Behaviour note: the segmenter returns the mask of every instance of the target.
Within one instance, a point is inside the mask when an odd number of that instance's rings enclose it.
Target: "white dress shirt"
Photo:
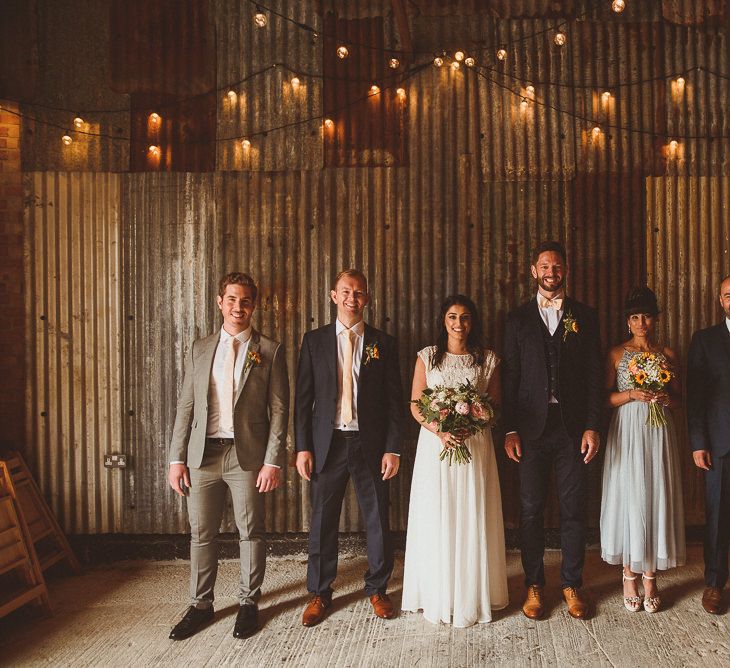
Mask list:
[[[730,332],[730,318],[727,318],[726,316],[725,324],[726,322],[726,326]]]
[[[225,384],[224,375],[225,361],[231,350],[232,341],[235,337],[240,343],[234,369],[234,397],[238,392],[242,378],[242,371],[247,354],[252,331],[251,327],[232,337],[222,326],[218,347],[217,346],[211,371],[208,393],[208,418],[206,436],[214,438],[234,438],[233,430],[226,430],[220,423],[220,405],[223,400],[231,401],[232,397],[221,397],[220,392]]]
[[[540,314],[551,336],[554,335],[564,311],[564,306],[565,298],[564,294],[558,295],[557,297],[563,300],[561,304],[561,309],[557,310],[551,307],[545,308],[541,305],[541,301],[547,298],[538,291],[536,299],[537,299],[538,307]]]
[[[341,417],[342,395],[342,380],[347,332],[347,327],[338,320],[336,322],[337,350],[337,372],[338,394],[336,410],[334,420],[333,429],[348,431],[359,431],[357,408],[358,386],[364,341],[365,322],[361,320],[349,330],[355,334],[353,345],[352,371],[353,381],[352,414],[352,421],[343,425]]]

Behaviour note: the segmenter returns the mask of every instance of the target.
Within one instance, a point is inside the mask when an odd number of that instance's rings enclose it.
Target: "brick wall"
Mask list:
[[[24,401],[25,397],[23,259],[23,228],[21,171],[19,142],[20,132],[20,117],[11,112],[18,111],[17,105],[0,100],[0,188],[0,450],[14,448],[24,449],[25,421]]]

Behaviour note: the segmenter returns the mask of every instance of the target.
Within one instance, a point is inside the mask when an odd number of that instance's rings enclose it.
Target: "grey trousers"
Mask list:
[[[190,604],[199,608],[211,607],[214,600],[214,589],[218,566],[218,546],[217,541],[225,505],[227,488],[231,491],[235,521],[239,532],[240,568],[239,604],[255,603],[259,599],[265,571],[264,512],[264,495],[258,492],[255,485],[259,471],[244,471],[239,465],[234,446],[206,446],[205,454],[200,468],[190,468],[191,487],[187,501],[188,514],[191,530],[191,557]]]

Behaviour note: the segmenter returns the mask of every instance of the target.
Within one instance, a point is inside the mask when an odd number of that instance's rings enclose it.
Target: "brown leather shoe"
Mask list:
[[[543,596],[542,587],[538,585],[530,585],[528,588],[526,597],[522,609],[524,615],[529,618],[535,620],[541,619],[544,613]]]
[[[588,617],[589,611],[589,606],[578,590],[573,587],[567,587],[563,588],[563,595],[568,607],[568,612],[573,618],[580,619],[584,619]]]
[[[395,611],[392,603],[387,594],[383,594],[377,593],[377,594],[370,596],[370,602],[377,617],[385,619],[392,619],[395,615]]]
[[[707,586],[704,590],[702,600],[702,605],[705,611],[711,614],[719,615],[723,613],[722,590],[716,587]]]
[[[304,611],[302,619],[302,623],[304,626],[311,627],[316,625],[321,622],[324,617],[325,611],[331,604],[331,598],[314,595],[309,601]]]

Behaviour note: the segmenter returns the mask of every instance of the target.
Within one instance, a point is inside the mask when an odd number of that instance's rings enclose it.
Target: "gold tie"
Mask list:
[[[343,425],[347,425],[353,420],[353,380],[352,376],[353,354],[353,337],[354,333],[350,329],[342,331],[346,336],[345,343],[343,365],[342,390],[341,415],[341,420]]]
[[[220,412],[220,429],[227,431],[233,431],[233,409],[235,385],[235,366],[237,354],[240,342],[237,338],[233,337],[231,340],[231,346],[225,360],[223,372],[223,383],[220,395],[221,399]]]
[[[553,308],[558,312],[561,308],[563,299],[559,297],[551,299],[543,297],[542,296],[540,304],[542,308]]]

